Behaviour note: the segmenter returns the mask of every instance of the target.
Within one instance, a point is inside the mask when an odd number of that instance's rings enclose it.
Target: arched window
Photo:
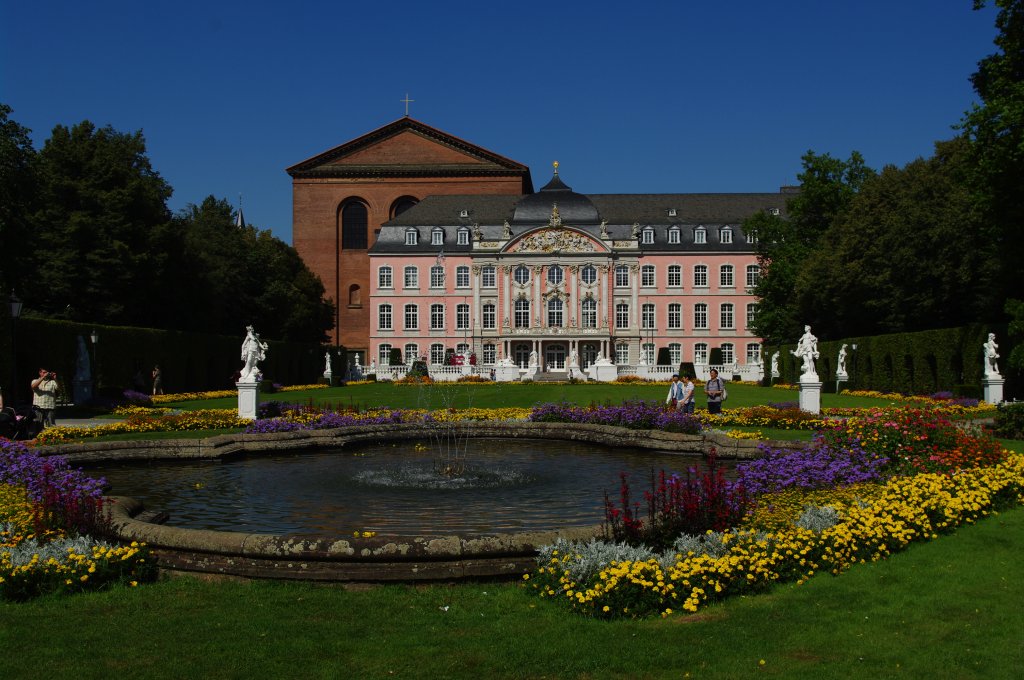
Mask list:
[[[694,329],[708,329],[708,307],[706,303],[698,303],[694,305]]]
[[[734,346],[733,343],[723,343],[721,346],[723,365],[728,364],[733,364],[735,360]]]
[[[430,288],[443,288],[445,283],[444,268],[443,266],[435,265],[430,268]]]
[[[378,271],[378,288],[389,289],[393,287],[393,271],[391,266],[386,265],[380,267]]]
[[[418,345],[413,343],[409,343],[404,346],[405,360],[406,364],[411,365],[419,356]]]
[[[679,343],[671,343],[668,345],[669,353],[669,362],[674,366],[679,366],[682,360],[682,345]]]
[[[694,364],[707,364],[708,358],[708,345],[705,343],[696,343],[694,346]]]
[[[381,304],[378,309],[379,313],[378,318],[378,326],[379,330],[392,330],[393,316],[391,304]]]
[[[629,287],[630,284],[629,279],[629,268],[625,265],[619,265],[615,267],[614,285],[617,287]]]
[[[430,326],[431,330],[443,330],[445,326],[445,312],[443,304],[435,303],[430,306]]]
[[[390,364],[390,358],[392,345],[385,343],[379,344],[378,357],[378,363],[383,366],[386,366]]]
[[[581,273],[582,281],[586,284],[593,284],[597,278],[597,271],[595,267],[591,265],[587,265],[582,268]]]
[[[654,265],[643,265],[641,268],[641,287],[651,287],[655,286],[656,269]]]
[[[615,307],[616,328],[620,329],[629,328],[629,305],[625,303],[618,303]]]
[[[678,330],[682,328],[681,319],[682,313],[682,305],[679,303],[670,303],[668,306],[668,329],[673,330]]]
[[[526,284],[529,280],[529,269],[525,266],[519,265],[514,271],[514,280],[519,284]]]
[[[720,329],[734,329],[734,307],[733,303],[723,303],[720,308]]]
[[[443,344],[435,343],[430,345],[430,363],[434,365],[439,365],[444,363],[444,359],[445,349]]]
[[[416,198],[409,196],[404,196],[395,200],[391,206],[390,215],[391,218],[396,217],[404,212],[418,203]]]
[[[361,307],[361,290],[359,284],[352,284],[349,288],[349,300],[348,305],[350,308],[355,307]]]
[[[706,244],[706,229],[702,226],[698,226],[694,231],[694,244]]]
[[[760,273],[760,266],[755,264],[746,266],[746,288],[753,288],[758,285]]]
[[[667,272],[667,285],[671,287],[681,287],[681,278],[682,270],[681,265],[669,265]]]
[[[677,227],[674,226],[669,229],[668,234],[668,244],[681,244],[681,230]]]
[[[418,330],[418,308],[416,304],[405,304],[404,311],[404,328],[407,330]]]
[[[550,284],[555,285],[562,283],[563,279],[563,270],[557,265],[551,265],[547,271],[547,279]]]
[[[642,233],[642,244],[653,244],[655,240],[655,233],[653,227],[645,227]]]
[[[470,270],[469,266],[462,265],[457,267],[456,272],[456,288],[470,288]]]
[[[469,304],[462,303],[457,305],[456,310],[456,328],[460,330],[467,330],[470,326],[470,308]]]
[[[366,207],[361,201],[351,200],[342,207],[341,214],[342,250],[351,250],[366,249],[368,245],[368,212]]]

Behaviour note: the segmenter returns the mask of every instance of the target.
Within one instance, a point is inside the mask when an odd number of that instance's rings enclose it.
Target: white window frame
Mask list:
[[[529,268],[524,265],[518,265],[513,272],[513,277],[515,282],[521,285],[529,284],[530,276]]]
[[[655,240],[655,233],[653,227],[645,227],[641,233],[642,239],[641,244],[647,245],[654,244]]]
[[[629,305],[626,303],[617,303],[615,306],[615,321],[617,329],[625,329],[629,327]]]
[[[485,343],[482,348],[482,363],[485,365],[492,365],[496,363],[496,358],[497,348],[495,344],[491,343]]]
[[[698,227],[694,229],[694,244],[706,244],[707,240],[706,240],[707,230],[703,227]]]
[[[470,287],[470,267],[465,265],[461,265],[456,268],[456,288],[464,289]]]
[[[430,289],[443,289],[445,286],[445,270],[443,266],[439,265],[434,265],[430,267]]]
[[[669,330],[682,330],[682,303],[669,303],[667,310],[667,324]]]
[[[627,288],[630,286],[629,267],[626,265],[616,265],[614,273],[614,286],[617,288]]]
[[[760,275],[760,266],[755,264],[746,266],[746,287],[751,289],[757,287]]]
[[[547,326],[550,328],[559,328],[564,326],[564,311],[565,305],[561,299],[555,297],[548,300],[546,307],[547,317]]]
[[[669,361],[671,365],[678,367],[682,361],[682,347],[681,343],[669,343],[668,347],[669,353]]]
[[[719,239],[721,244],[733,244],[733,231],[731,227],[725,227],[719,230]]]
[[[521,298],[515,301],[513,313],[514,328],[530,328],[530,319],[531,305],[529,299]]]
[[[722,303],[720,306],[720,329],[731,330],[735,330],[735,309],[733,303]]]
[[[493,303],[485,303],[482,307],[481,319],[482,321],[482,327],[487,330],[492,330],[496,329],[496,305]]]
[[[641,287],[654,287],[656,284],[656,270],[655,266],[651,264],[641,266]]]
[[[675,288],[682,288],[682,265],[674,264],[667,267],[667,277],[666,282],[668,287]]]
[[[496,288],[496,268],[492,265],[486,265],[481,268],[481,287],[486,288]]]
[[[457,232],[457,245],[469,245],[470,241],[470,231],[466,228],[462,227]]]
[[[386,366],[386,365],[390,365],[390,354],[392,349],[392,345],[388,343],[383,343],[378,346],[378,364]]]
[[[456,306],[456,330],[468,330],[470,327],[470,305],[465,303],[461,303]]]
[[[597,328],[597,301],[591,298],[587,298],[582,301],[581,306],[581,328]]]
[[[416,246],[418,243],[418,234],[417,230],[413,229],[406,229],[405,234],[405,246]]]
[[[677,227],[671,227],[668,232],[668,243],[671,245],[676,245],[681,244],[681,230]]]
[[[708,362],[708,344],[703,342],[694,344],[694,363],[700,365],[706,365]]]
[[[378,270],[378,288],[383,289],[391,289],[393,286],[393,268],[389,265],[383,265]]]
[[[734,288],[735,286],[734,266],[731,264],[724,264],[720,266],[720,279],[719,286],[722,288]]]
[[[651,330],[656,329],[656,306],[652,303],[643,303],[641,310],[641,328],[645,330]]]
[[[697,288],[708,288],[708,265],[698,264],[693,267],[694,287]]]
[[[430,305],[430,330],[444,330],[445,326],[445,306],[440,303],[434,303]]]
[[[393,309],[391,304],[380,304],[378,307],[378,330],[385,331],[393,330]]]
[[[445,357],[445,346],[441,343],[431,343],[429,351],[429,363],[432,365],[443,365]]]
[[[554,285],[560,285],[564,280],[564,271],[559,265],[552,265],[547,268],[546,278],[549,284]]]
[[[404,330],[419,330],[418,317],[418,306],[413,303],[408,303],[403,307],[404,323]]]
[[[619,343],[615,345],[615,363],[619,365],[629,365],[629,345],[625,343]]]
[[[403,287],[407,289],[418,289],[418,268],[413,265],[404,266],[403,275]]]
[[[727,343],[723,343],[720,347],[722,354],[723,365],[731,365],[735,363],[735,347],[733,343],[729,342]]]
[[[586,284],[593,284],[597,279],[597,268],[591,265],[585,265],[581,270],[581,280]]]
[[[406,364],[411,364],[414,360],[419,358],[419,353],[418,344],[414,343],[407,343],[403,349]]]
[[[694,305],[694,321],[693,326],[694,330],[708,330],[708,305],[705,303],[698,303]]]

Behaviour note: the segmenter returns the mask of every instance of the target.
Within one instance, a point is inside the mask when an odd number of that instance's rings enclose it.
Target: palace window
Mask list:
[[[669,265],[667,272],[667,285],[670,287],[682,287],[681,279],[682,269],[680,265]]]
[[[356,199],[345,204],[341,211],[342,249],[349,250],[366,249],[368,245],[368,211],[366,206]]]
[[[515,301],[514,314],[514,327],[519,328],[530,328],[530,301],[526,299],[519,299]]]
[[[445,326],[445,312],[444,305],[435,303],[430,306],[430,326],[431,330],[443,330]]]
[[[484,329],[492,330],[496,328],[496,306],[491,303],[485,303],[482,308],[482,325]]]
[[[731,244],[733,241],[733,230],[729,227],[725,227],[720,230],[719,235],[719,239],[721,244]]]
[[[456,288],[470,288],[470,270],[469,266],[460,266],[456,268]]]
[[[391,267],[386,265],[379,268],[378,273],[378,287],[384,289],[388,289],[392,288],[393,282],[393,272]]]
[[[694,244],[706,244],[706,229],[703,227],[697,227],[694,231]]]
[[[516,283],[524,285],[529,282],[530,276],[529,269],[525,266],[519,265],[514,271],[514,279]]]
[[[758,285],[760,273],[760,267],[757,265],[748,265],[746,268],[746,288],[753,288]]]
[[[734,329],[734,305],[731,303],[723,303],[720,308],[720,329]]]
[[[431,233],[431,245],[443,245],[444,241],[444,233],[443,229],[439,228],[434,228]]]
[[[496,288],[496,268],[492,265],[488,265],[481,268],[481,286],[485,288]]]
[[[435,343],[430,345],[430,364],[435,365],[440,365],[444,363],[445,355],[445,349],[443,344],[439,343]]]
[[[551,265],[547,271],[547,279],[550,285],[557,285],[562,283],[564,277],[562,268],[556,265]]]
[[[392,345],[385,343],[378,346],[378,363],[381,365],[389,365]]]
[[[392,219],[396,217],[417,204],[419,202],[416,198],[409,196],[403,196],[398,199],[391,205],[390,216]]]
[[[756,364],[760,363],[761,347],[759,343],[748,343],[746,346],[746,364]]]
[[[563,303],[559,298],[551,298],[547,304],[547,323],[548,327],[563,327],[563,312],[564,308]]]
[[[655,304],[646,303],[642,305],[642,315],[641,313],[642,328],[648,330],[655,329]]]
[[[418,288],[418,269],[414,266],[406,266],[404,269],[404,288]]]
[[[456,310],[456,326],[458,330],[467,330],[470,326],[470,308],[469,304],[462,303],[457,305]]]
[[[694,346],[694,364],[707,364],[708,358],[708,345],[705,343],[696,343]]]
[[[655,362],[655,345],[652,343],[646,343],[641,346],[641,352],[645,361],[649,365],[653,365]]]
[[[682,328],[681,319],[681,313],[682,305],[679,303],[670,303],[668,306],[668,310],[667,315],[668,329],[673,330],[678,330]]]
[[[726,288],[730,288],[734,286],[733,266],[729,264],[720,266],[720,287]]]
[[[628,344],[623,343],[615,345],[615,364],[628,365],[629,361],[629,348]]]
[[[597,302],[593,299],[586,299],[582,301],[581,312],[581,328],[597,328]]]
[[[708,327],[708,321],[707,304],[703,303],[697,303],[694,307],[694,329],[706,330]]]
[[[418,244],[418,234],[417,230],[413,229],[407,229],[405,233],[405,245],[410,246],[414,246]]]
[[[597,278],[597,271],[595,267],[591,265],[587,265],[582,268],[581,273],[582,281],[586,284],[593,284]]]
[[[470,241],[470,233],[469,229],[465,228],[460,228],[457,233],[457,245],[469,245]]]
[[[418,306],[410,303],[405,305],[404,309],[405,323],[405,330],[418,330]]]
[[[414,343],[407,343],[404,347],[405,360],[406,364],[410,364],[419,357],[418,345]]]
[[[482,363],[486,365],[491,365],[496,363],[496,345],[488,343],[483,345],[482,358]]]
[[[668,243],[670,244],[677,245],[681,243],[681,230],[677,227],[671,227],[668,232]]]
[[[654,244],[655,238],[654,228],[649,227],[645,227],[642,233],[642,244]]]
[[[379,330],[392,330],[392,305],[388,304],[380,304],[378,310],[378,324]]]
[[[753,325],[756,314],[757,308],[755,303],[748,303],[746,306],[746,325],[747,329],[751,329]]]
[[[629,327],[629,305],[625,303],[620,303],[615,306],[616,328],[624,329]]]
[[[753,244],[757,243],[756,235],[752,232],[747,232],[745,235],[747,244]]]
[[[655,265],[644,265],[641,269],[641,286],[646,287],[651,287],[655,286]]]
[[[708,269],[707,265],[694,265],[694,287],[708,287]]]
[[[629,279],[629,268],[625,265],[618,265],[615,269],[615,287],[629,287],[630,284]]]
[[[445,284],[445,276],[444,267],[439,265],[431,266],[430,273],[430,288],[443,288]]]
[[[470,350],[469,345],[465,343],[460,343],[456,345],[456,353],[468,358]]]
[[[723,365],[729,365],[733,364],[735,360],[734,345],[731,343],[723,343],[721,346]]]
[[[682,347],[680,343],[671,343],[668,345],[669,353],[669,363],[674,366],[678,367],[682,361]]]

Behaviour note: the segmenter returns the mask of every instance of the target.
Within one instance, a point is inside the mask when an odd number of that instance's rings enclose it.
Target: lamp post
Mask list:
[[[90,338],[93,344],[94,382],[97,393],[99,389],[99,373],[98,350],[98,344],[99,336],[98,331],[94,328],[90,333]]]
[[[11,403],[16,405],[19,392],[18,383],[19,379],[18,368],[17,336],[16,327],[17,321],[20,317],[23,307],[23,303],[12,290],[9,299],[11,327],[12,363],[13,379],[11,383]]]

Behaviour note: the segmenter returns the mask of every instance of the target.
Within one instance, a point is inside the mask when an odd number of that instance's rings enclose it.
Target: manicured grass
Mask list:
[[[876,678],[1017,678],[1024,659],[1024,579],[1016,578],[1024,552],[1024,509],[1015,508],[878,563],[858,566],[838,578],[821,574],[802,586],[785,584],[766,594],[729,600],[694,615],[639,621],[596,621],[569,613],[552,601],[537,599],[518,584],[474,584],[424,587],[390,586],[362,590],[272,582],[211,582],[182,578],[142,587],[0,605],[0,645],[10,653],[0,655],[0,678],[96,677],[171,678],[276,678],[393,677],[424,678],[626,678],[739,677]]]
[[[569,401],[580,405],[641,399],[664,402],[668,390],[665,385],[567,384],[461,384],[414,386],[376,383],[325,389],[262,394],[261,401],[273,400],[304,404],[311,399],[316,404],[365,408],[376,407],[409,408],[466,408],[529,407],[541,403]],[[728,384],[729,398],[724,408],[798,401],[798,391],[737,384]],[[822,407],[860,407],[883,406],[892,403],[882,399],[831,394],[822,394]],[[188,410],[237,407],[237,397],[171,403],[167,406]],[[706,405],[702,389],[698,386],[698,406]]]
[[[194,430],[184,430],[157,432],[124,433],[103,435],[96,437],[89,437],[78,440],[83,442],[96,441],[126,441],[171,439],[175,440],[202,439],[213,436],[243,432],[245,428],[226,428],[222,429]]]

